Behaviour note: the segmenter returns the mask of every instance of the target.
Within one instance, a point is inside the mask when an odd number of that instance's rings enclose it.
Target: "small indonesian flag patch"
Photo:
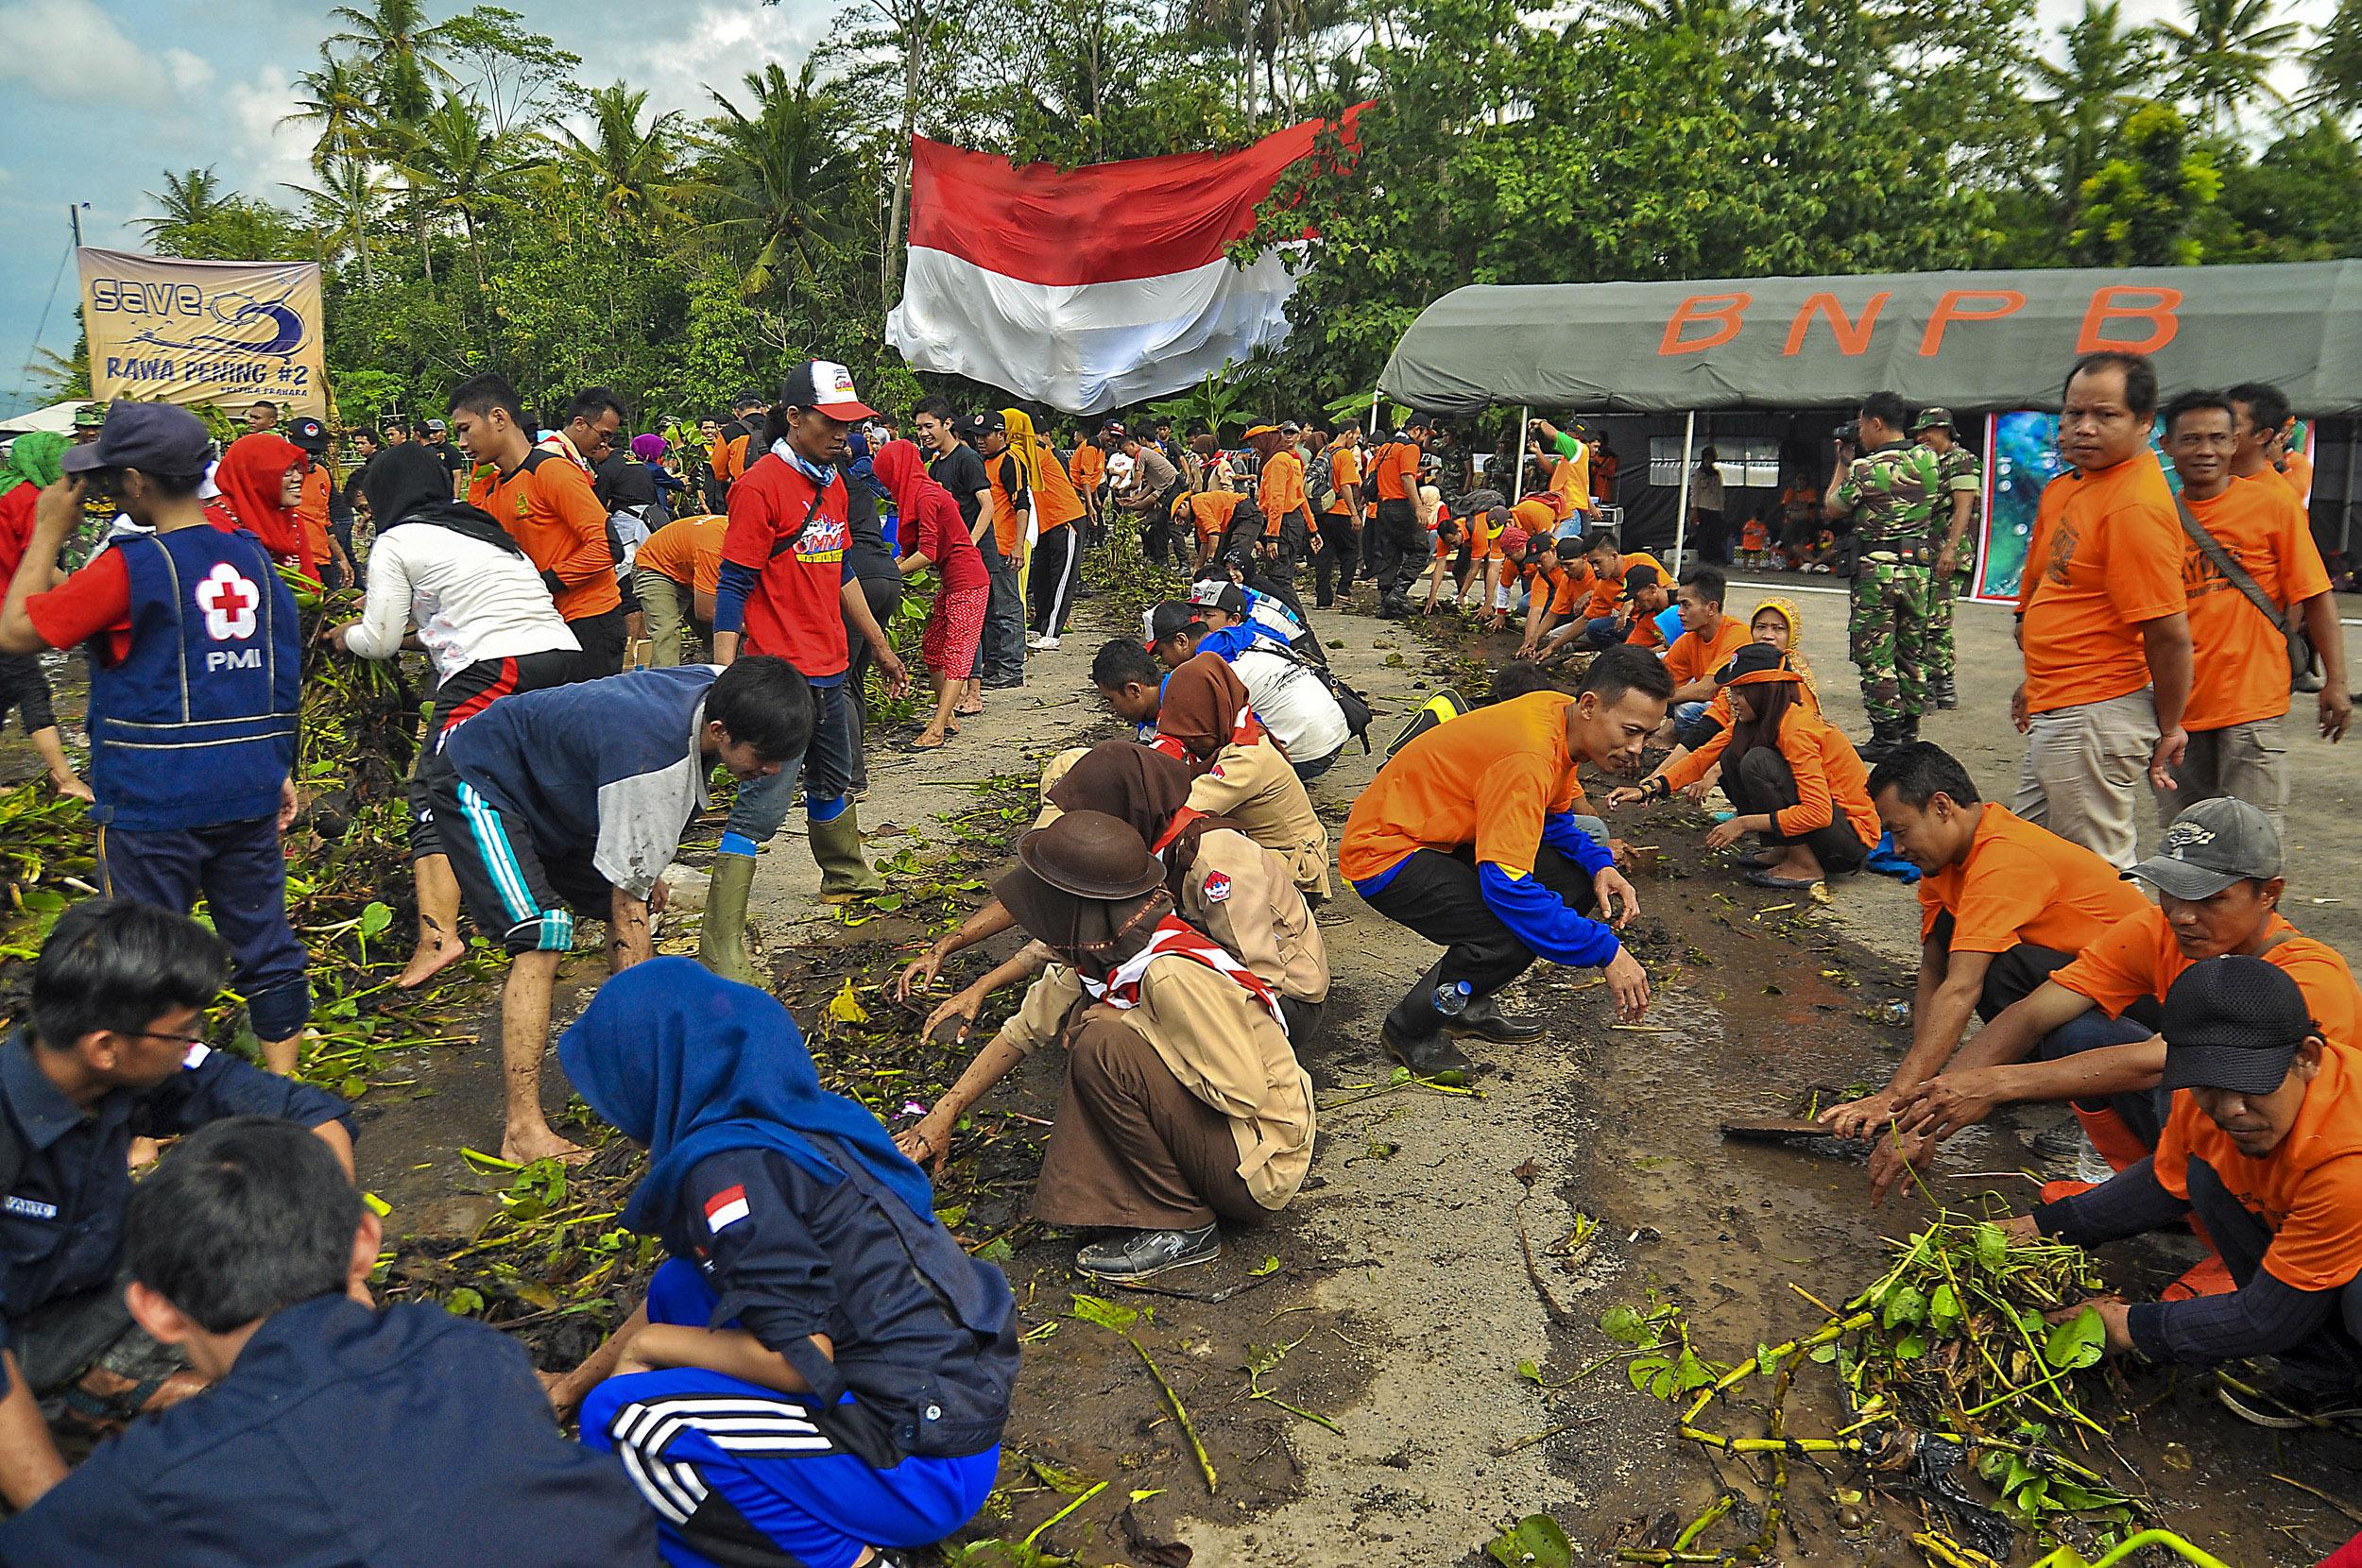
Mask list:
[[[717,1233],[730,1225],[747,1218],[750,1211],[744,1186],[735,1185],[713,1194],[706,1201],[704,1208],[710,1233]]]
[[[1206,878],[1203,889],[1205,897],[1210,902],[1225,902],[1230,895],[1232,887],[1231,880],[1225,873],[1214,872]]]

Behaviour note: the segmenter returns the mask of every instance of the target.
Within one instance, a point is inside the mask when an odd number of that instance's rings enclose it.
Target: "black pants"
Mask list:
[[[851,732],[852,766],[852,788],[858,791],[867,789],[864,743],[868,716],[865,678],[875,656],[866,639],[847,625],[847,631],[848,656],[847,690],[850,700],[847,707]],[[901,582],[864,576],[860,581],[869,611],[881,629],[887,627],[903,596]]]
[[[1744,753],[1735,769],[1725,766],[1721,783],[1737,815],[1760,814],[1772,815],[1799,803],[1799,792],[1789,761],[1773,746],[1758,745]],[[1825,874],[1838,875],[1860,870],[1869,850],[1841,811],[1833,808],[1833,822],[1798,836],[1773,830],[1758,835],[1766,845],[1787,845],[1802,843],[1819,861]]]
[[[1333,512],[1319,515],[1320,535],[1324,547],[1313,557],[1315,600],[1318,607],[1330,607],[1336,593],[1350,593],[1360,560],[1361,534],[1350,513]]]
[[[1728,534],[1724,512],[1700,510],[1686,542],[1703,562],[1719,565],[1727,564],[1729,559]]]
[[[1381,601],[1403,599],[1422,562],[1425,537],[1412,503],[1407,500],[1380,500],[1378,504],[1375,578],[1378,586]]]
[[[1176,479],[1139,514],[1139,538],[1143,552],[1149,560],[1160,567],[1166,565],[1172,553],[1173,527],[1172,510],[1174,500],[1185,492],[1185,483]]]
[[[425,735],[407,786],[412,859],[444,853],[432,804],[437,782],[452,771],[442,750],[452,731],[498,700],[515,694],[566,684],[575,678],[579,656],[572,651],[553,650],[513,657],[482,659],[456,672],[436,688]]]
[[[1452,853],[1421,848],[1406,860],[1386,886],[1364,899],[1375,910],[1446,949],[1442,959],[1412,985],[1388,1017],[1397,1034],[1414,1038],[1431,1035],[1442,1027],[1432,997],[1438,984],[1467,982],[1476,1000],[1505,988],[1534,962],[1536,956],[1484,902],[1472,848],[1465,846]],[[1592,877],[1569,858],[1546,844],[1537,850],[1534,878],[1572,908],[1586,914],[1597,906]]]
[[[1029,571],[1029,601],[1032,613],[1032,630],[1044,637],[1060,637],[1071,609],[1074,588],[1079,577],[1080,540],[1076,525],[1070,524],[1046,532],[1036,541]]]
[[[574,681],[593,680],[621,673],[625,651],[625,612],[620,605],[607,612],[567,622],[582,646],[571,678]]]
[[[4,722],[10,707],[16,709],[26,736],[56,726],[50,688],[36,654],[0,655],[0,720]]]
[[[2336,1292],[2336,1309],[2315,1338],[2278,1355],[2281,1372],[2298,1387],[2339,1393],[2362,1386],[2362,1278],[2356,1278]],[[2273,1233],[2231,1192],[2205,1159],[2194,1156],[2187,1163],[2186,1186],[2193,1209],[2235,1283],[2243,1287],[2252,1279],[2273,1239]]]

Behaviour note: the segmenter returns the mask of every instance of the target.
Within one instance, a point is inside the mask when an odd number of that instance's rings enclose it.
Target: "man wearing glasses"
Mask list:
[[[183,915],[127,899],[91,899],[61,915],[35,963],[26,1022],[0,1044],[0,1499],[20,1511],[67,1474],[43,1416],[43,1404],[62,1404],[63,1418],[94,1432],[197,1392],[204,1381],[131,1323],[118,1277],[131,1183],[129,1154],[133,1137],[180,1135],[224,1117],[265,1115],[302,1123],[330,1147],[350,1176],[353,1167],[349,1111],[334,1093],[262,1071],[204,1043],[205,1014],[230,976],[230,953],[220,939]]]

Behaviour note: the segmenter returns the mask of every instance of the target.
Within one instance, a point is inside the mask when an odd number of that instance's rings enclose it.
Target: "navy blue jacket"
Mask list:
[[[657,1563],[653,1520],[616,1459],[564,1439],[523,1348],[495,1330],[416,1303],[373,1311],[343,1296],[325,1296],[279,1312],[261,1324],[219,1386],[128,1429],[26,1512],[0,1525],[0,1563],[14,1568],[119,1568],[131,1563],[203,1568],[420,1568],[433,1563],[548,1568]]]
[[[145,1095],[116,1089],[85,1113],[69,1101],[39,1069],[29,1038],[20,1030],[0,1043],[0,1112],[20,1153],[20,1169],[0,1199],[0,1347],[8,1346],[10,1325],[53,1301],[110,1286],[116,1277],[131,1183],[127,1159],[133,1135],[172,1136],[233,1115],[264,1115],[313,1126],[338,1119],[351,1131],[350,1109],[340,1098],[320,1088],[263,1071],[233,1056],[195,1046],[183,1069]]]

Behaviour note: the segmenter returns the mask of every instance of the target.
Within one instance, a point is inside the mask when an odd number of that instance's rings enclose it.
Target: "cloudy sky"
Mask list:
[[[163,169],[212,165],[230,187],[282,197],[281,182],[305,180],[309,128],[280,125],[291,103],[290,81],[313,62],[329,26],[322,0],[0,0],[0,414],[36,401],[22,368],[48,304],[39,341],[57,351],[72,349],[76,281],[67,259],[66,206],[86,201],[82,232],[93,246],[138,248],[131,221],[155,210],[144,193],[160,186]],[[552,0],[503,0],[584,60],[579,79],[595,84],[623,78],[649,91],[653,107],[705,111],[704,82],[730,83],[769,60],[800,61],[828,24],[837,0],[642,0],[635,6],[581,7]],[[2327,14],[2332,0],[2284,0],[2280,13],[2310,22]],[[2179,0],[2128,0],[2127,13],[2143,19],[2180,11]],[[2080,10],[2078,0],[2040,0],[2046,27]],[[436,13],[466,9],[453,0],[430,7]]]

